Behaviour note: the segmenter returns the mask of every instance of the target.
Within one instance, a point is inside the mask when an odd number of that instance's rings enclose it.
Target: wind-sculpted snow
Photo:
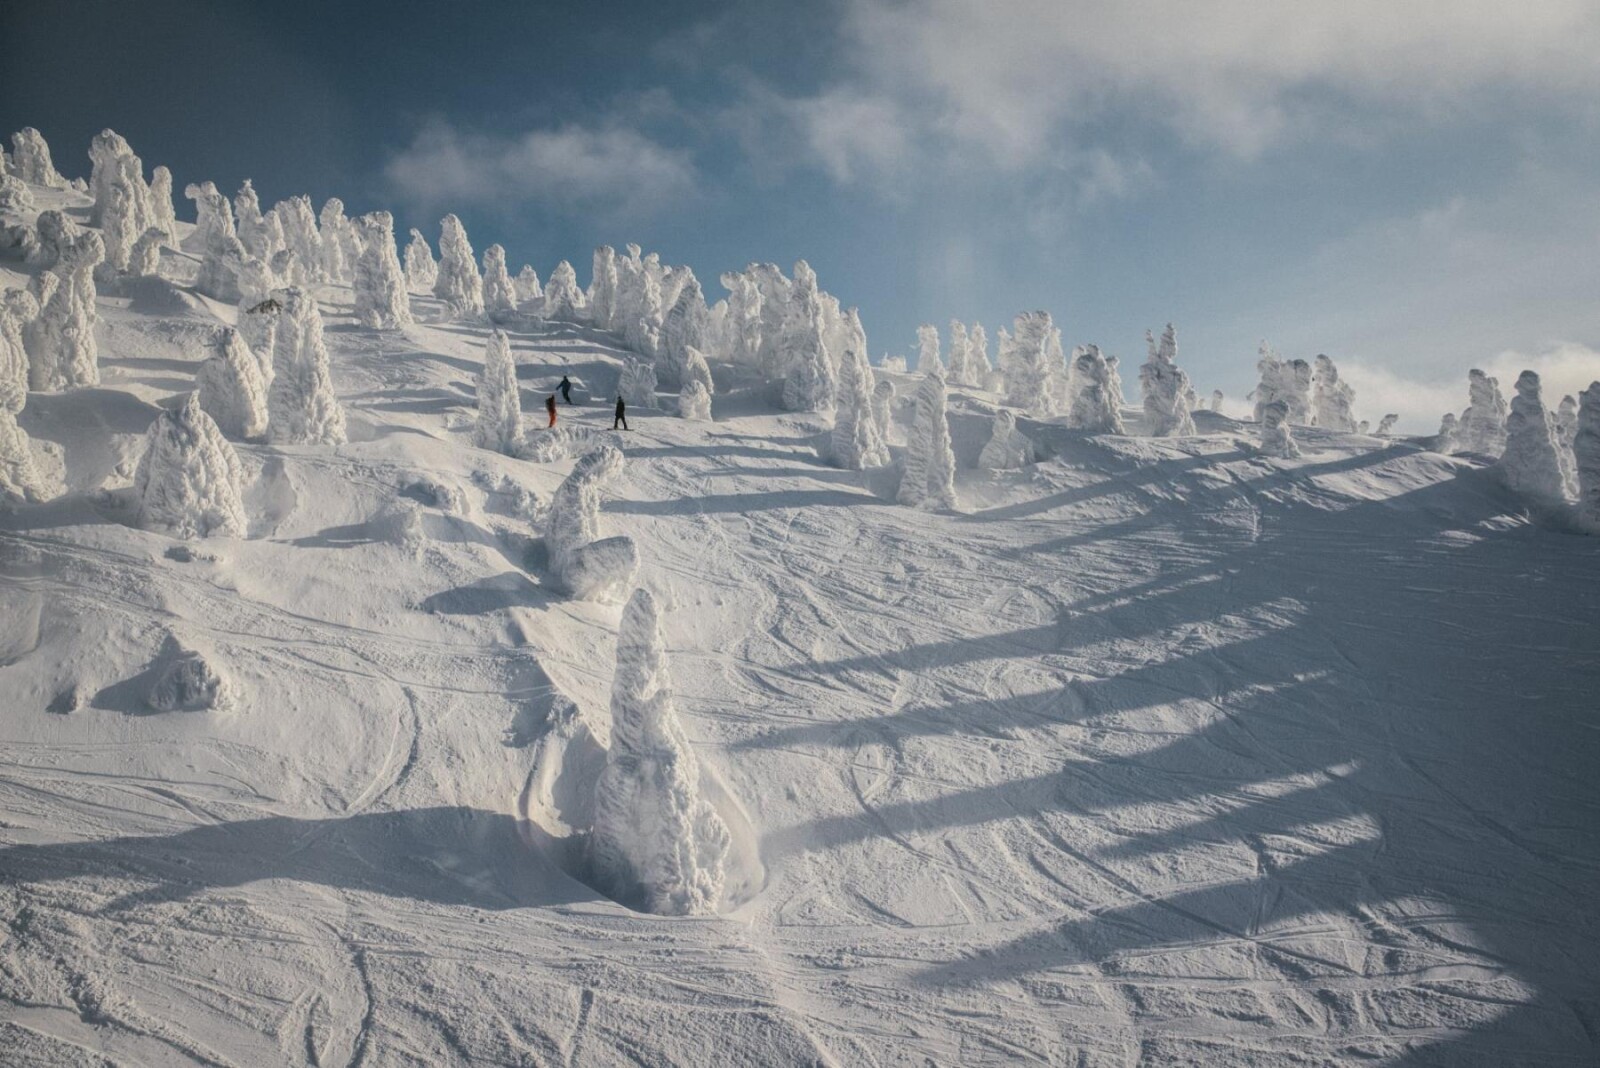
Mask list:
[[[1509,488],[1537,504],[1556,507],[1565,503],[1566,481],[1562,470],[1554,428],[1548,411],[1542,401],[1540,378],[1534,371],[1524,370],[1515,383],[1516,394],[1511,401],[1506,426],[1506,442],[1497,468]]]
[[[978,468],[988,470],[1001,470],[1021,468],[1033,462],[1035,457],[1034,447],[1027,437],[1017,430],[1015,415],[1008,407],[1000,410],[995,418],[990,438],[985,444],[979,456]]]
[[[1224,399],[1224,394],[1222,390],[1218,389],[1212,392],[1208,406],[1208,410],[1214,413],[1220,413]]]
[[[843,354],[840,363],[837,399],[831,439],[831,458],[835,464],[845,469],[856,470],[885,466],[889,461],[889,453],[874,411],[874,376],[863,349],[850,347]],[[853,308],[850,314],[853,319],[856,313]]]
[[[1073,393],[1071,407],[1068,412],[1068,426],[1096,433],[1123,434],[1124,428],[1120,413],[1120,394],[1115,385],[1111,367],[1096,345],[1088,345],[1076,351],[1073,358]]]
[[[0,408],[0,502],[38,502],[49,494],[35,463],[29,438],[17,423],[15,414],[10,408]]]
[[[500,244],[492,244],[486,249],[483,257],[482,298],[485,311],[492,322],[504,324],[516,319],[519,297],[516,288],[508,272],[505,250]]]
[[[686,380],[680,391],[679,398],[679,416],[685,419],[704,422],[712,421],[711,411],[712,403],[711,395],[700,381]]]
[[[93,200],[89,215],[89,224],[96,227],[102,224],[114,183],[129,176],[130,169],[137,174],[141,168],[131,147],[125,138],[110,129],[104,129],[92,139],[89,151],[92,168],[88,189]]]
[[[833,406],[836,383],[831,361],[826,351],[816,277],[807,263],[802,260],[795,263],[793,289],[787,304],[780,345],[781,363],[786,369],[782,393],[782,405],[789,411],[820,411]]]
[[[1480,454],[1492,458],[1499,457],[1507,444],[1506,424],[1509,409],[1496,379],[1476,368],[1469,371],[1469,406],[1461,415],[1457,425],[1455,451]]]
[[[1263,409],[1275,401],[1283,401],[1288,411],[1288,422],[1292,425],[1309,425],[1312,417],[1311,395],[1314,373],[1312,366],[1302,359],[1284,360],[1263,340],[1259,349],[1258,370],[1259,382],[1251,397],[1255,403],[1254,419],[1258,422],[1263,421]]]
[[[223,328],[220,332],[212,355],[203,362],[196,374],[198,403],[225,435],[235,438],[256,438],[265,434],[268,426],[268,386],[261,373],[259,361],[236,329]]]
[[[874,374],[875,382],[872,398],[872,418],[878,429],[878,432],[886,448],[891,442],[892,416],[893,405],[897,392],[895,384],[886,376],[880,377]]]
[[[546,282],[543,293],[543,315],[547,320],[574,323],[583,321],[586,317],[586,304],[583,290],[578,285],[575,271],[570,262],[562,259],[551,272]]]
[[[242,467],[234,450],[210,416],[201,408],[198,393],[190,393],[177,409],[161,413],[149,429],[134,480],[134,492],[141,526],[185,539],[212,536],[243,537],[248,526],[242,501],[243,483]]]
[[[269,263],[279,248],[274,244],[274,231],[270,228],[251,180],[246,178],[233,199],[237,234],[248,256]],[[275,236],[282,241],[281,226],[276,232]]]
[[[954,482],[955,465],[948,424],[946,387],[942,372],[931,372],[922,378],[916,396],[916,411],[913,424],[908,434],[902,478],[897,495],[899,503],[931,509],[954,509],[958,504]]]
[[[38,314],[37,300],[25,290],[7,290],[0,302],[0,409],[15,414],[24,408],[29,387],[29,364],[23,333],[25,325]]]
[[[359,237],[361,251],[354,268],[353,284],[354,310],[359,321],[369,329],[395,330],[413,323],[404,276],[401,269],[394,236],[392,215],[387,210],[367,214],[347,223]]]
[[[175,243],[167,232],[156,227],[151,227],[136,239],[130,250],[127,263],[127,271],[130,276],[137,278],[155,277],[159,275],[161,262],[161,249]]]
[[[1139,372],[1146,433],[1158,437],[1188,436],[1196,432],[1190,409],[1189,398],[1192,394],[1187,374],[1176,365],[1177,349],[1174,326],[1169,322],[1159,342],[1147,331],[1148,359]]]
[[[482,280],[472,247],[461,221],[453,214],[448,214],[441,221],[438,270],[433,289],[434,295],[447,303],[456,318],[476,318],[484,313]]]
[[[974,386],[978,384],[977,375],[972,365],[967,327],[960,320],[951,319],[949,323],[949,354],[947,380],[953,385]]]
[[[716,911],[723,894],[725,862],[730,846],[728,827],[700,792],[700,766],[679,723],[658,612],[653,595],[638,588],[626,604],[618,630],[616,664],[611,693],[612,741],[595,791],[594,824],[588,852],[594,876],[616,899],[650,912],[669,915],[709,915]]]
[[[619,377],[619,391],[627,406],[653,407],[655,403],[655,394],[658,384],[658,379],[653,361],[630,357],[626,361]]]
[[[229,711],[236,705],[237,689],[230,679],[219,670],[212,658],[196,649],[185,649],[170,638],[156,680],[147,699],[148,707],[157,712]]]
[[[639,558],[633,539],[625,536],[599,539],[599,507],[601,490],[618,476],[623,466],[623,453],[614,446],[604,445],[583,454],[554,494],[547,518],[545,539],[553,582],[578,600],[606,600],[632,584],[637,573]]]
[[[1600,381],[1596,381],[1580,393],[1573,443],[1577,492],[1577,517],[1581,526],[1590,533],[1600,535]]]
[[[1352,411],[1354,394],[1352,388],[1340,379],[1337,368],[1332,359],[1323,353],[1316,357],[1313,371],[1312,424],[1323,429],[1348,432],[1356,429],[1357,424]]]
[[[269,439],[275,444],[339,444],[346,440],[345,413],[333,389],[321,315],[313,296],[297,286],[282,291],[273,351],[274,373],[269,391]]]
[[[40,213],[36,221],[36,240],[30,261],[42,268],[49,269],[56,267],[65,255],[82,237],[84,231],[68,216],[56,209],[49,209]]]
[[[150,213],[147,229],[153,227],[165,234],[168,246],[175,249],[179,247],[178,231],[173,197],[174,191],[172,175],[167,167],[160,165],[153,168],[149,189]]]
[[[55,169],[48,143],[39,131],[31,127],[25,127],[11,135],[12,151],[11,164],[17,177],[28,183],[54,189],[66,189],[68,181]]]
[[[752,274],[745,272],[725,272],[719,281],[729,292],[723,326],[724,340],[724,357],[732,362],[748,366],[756,366],[761,355],[762,337],[762,303],[761,290]]]
[[[277,281],[276,273],[260,260],[250,258],[245,261],[239,277],[240,299],[236,314],[237,328],[245,343],[254,354],[260,367],[263,382],[270,386],[274,374],[273,357],[281,301],[275,296]]]
[[[438,267],[426,238],[417,228],[411,228],[410,239],[405,252],[405,268],[407,287],[414,293],[430,293],[437,280]]]
[[[57,391],[99,384],[98,345],[95,334],[97,289],[93,271],[103,260],[104,248],[98,231],[80,232],[70,245],[62,247],[60,260],[52,270],[57,281],[42,284],[39,316],[24,327],[24,338],[30,361],[30,389],[42,391]]]
[[[515,365],[507,334],[495,329],[490,335],[485,352],[483,369],[477,380],[477,398],[478,406],[474,440],[478,447],[508,454],[514,453],[522,438],[520,397]]]
[[[1258,450],[1263,455],[1281,458],[1294,458],[1300,456],[1300,450],[1293,436],[1289,416],[1289,401],[1279,398],[1263,404],[1258,401],[1257,408],[1259,415],[1259,433]]]

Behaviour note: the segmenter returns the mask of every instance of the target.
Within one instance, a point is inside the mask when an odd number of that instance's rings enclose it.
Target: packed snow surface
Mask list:
[[[624,457],[577,537],[629,538],[658,613],[679,725],[730,840],[720,913],[671,918],[632,911],[582,882],[575,855],[609,746],[620,606],[554,591],[546,503],[585,453],[535,463],[475,447],[476,393],[490,327],[417,292],[403,333],[361,328],[348,286],[311,285],[327,331],[300,304],[285,308],[273,408],[305,423],[283,444],[236,441],[244,532],[189,541],[140,527],[132,483],[149,426],[182,406],[234,307],[192,293],[203,247],[168,258],[177,284],[95,299],[100,384],[30,395],[17,417],[58,495],[0,513],[0,1060],[21,1064],[251,1065],[1587,1064],[1600,1034],[1600,729],[1600,540],[1534,520],[1479,453],[1444,457],[1415,440],[1367,438],[1293,422],[1298,458],[1259,455],[1253,426],[1199,411],[1195,437],[1107,436],[1017,415],[1040,460],[1018,470],[978,471],[999,396],[953,385],[944,404],[961,513],[898,506],[894,468],[842,470],[830,461],[832,414],[776,412],[780,392],[718,361],[716,423],[636,405],[629,434],[608,432],[623,352],[615,335],[531,318],[505,326],[518,381],[540,397],[571,372],[598,400],[561,409],[561,431],[604,436]],[[881,408],[898,461],[921,395],[918,378],[879,369]],[[1592,515],[1600,462],[1600,395],[1578,412],[1578,454]],[[35,186],[39,204],[86,212],[88,197]],[[37,266],[4,260],[0,282],[20,289]]]

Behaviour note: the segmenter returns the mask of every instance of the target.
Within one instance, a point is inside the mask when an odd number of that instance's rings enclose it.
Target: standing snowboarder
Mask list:
[[[613,430],[617,429],[619,422],[622,429],[629,430],[625,414],[626,406],[623,397],[619,394],[616,401]]]
[[[553,394],[546,399],[546,406],[549,416],[549,427],[555,427],[557,418],[557,409],[555,395]]]
[[[568,377],[564,375],[558,387],[566,404],[570,405],[573,403],[570,396],[571,388],[571,384]]]

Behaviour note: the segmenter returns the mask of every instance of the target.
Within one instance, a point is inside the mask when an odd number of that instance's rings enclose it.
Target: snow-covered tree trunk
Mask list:
[[[233,448],[211,417],[202,409],[197,393],[190,393],[180,408],[160,414],[147,432],[145,450],[137,468],[134,484],[141,526],[185,539],[215,535],[241,537],[246,534],[247,520],[242,501],[243,469]]]
[[[792,291],[788,303],[781,344],[781,364],[789,369],[784,380],[782,403],[789,411],[821,411],[833,405],[836,386],[832,364],[826,352],[815,273],[802,259],[795,264]]]
[[[632,584],[638,569],[638,553],[633,539],[623,536],[599,539],[599,497],[601,489],[619,474],[623,465],[623,454],[607,444],[584,454],[554,494],[546,523],[546,543],[553,583],[580,600],[601,600]]]
[[[210,416],[225,435],[236,438],[256,438],[265,434],[268,426],[268,386],[261,373],[260,364],[236,329],[223,328],[215,344],[213,354],[203,362],[197,372],[197,396],[200,407]]]
[[[482,281],[474,253],[462,223],[454,214],[448,214],[441,221],[438,271],[433,289],[434,295],[447,303],[456,318],[476,318],[483,315]]]
[[[499,330],[493,330],[486,347],[483,369],[477,381],[478,409],[474,440],[477,446],[513,456],[522,438],[520,397],[515,364],[507,335]]]
[[[1018,469],[1034,461],[1034,450],[1031,442],[1016,429],[1016,415],[1007,407],[999,411],[992,428],[991,436],[981,452],[978,463],[979,468],[989,470]]]
[[[1146,432],[1155,437],[1191,436],[1196,432],[1187,398],[1191,392],[1187,374],[1175,363],[1177,350],[1174,327],[1169,322],[1158,344],[1152,334],[1147,331],[1148,359],[1139,371]]]
[[[292,287],[283,291],[273,352],[274,373],[269,392],[269,439],[276,444],[339,444],[346,440],[345,414],[332,386],[327,349],[323,337],[323,321],[315,300],[302,288]]]
[[[617,657],[611,698],[612,730],[606,765],[596,783],[594,828],[589,843],[591,869],[597,881],[619,900],[654,913],[673,915],[703,915],[715,913],[722,897],[730,835],[723,821],[709,803],[699,796],[699,765],[679,723],[656,604],[650,592],[638,588],[625,606],[618,632]]]
[[[543,297],[544,304],[543,315],[546,320],[576,323],[583,321],[586,316],[585,294],[578,285],[575,271],[570,262],[562,259],[551,272],[545,285]]]
[[[1260,414],[1260,430],[1259,451],[1264,455],[1282,458],[1293,458],[1300,456],[1300,451],[1293,437],[1290,424],[1288,420],[1290,408],[1287,400],[1279,398],[1257,407]]]
[[[413,227],[410,231],[410,240],[405,251],[405,270],[408,289],[415,293],[430,293],[438,277],[438,266],[433,257],[431,249],[420,230]]]
[[[1123,434],[1124,430],[1120,413],[1119,394],[1115,387],[1111,368],[1096,346],[1090,344],[1075,353],[1073,367],[1075,383],[1071,409],[1068,413],[1068,426],[1096,433]]]
[[[13,150],[11,163],[17,177],[30,184],[55,189],[66,189],[70,183],[56,171],[48,144],[40,132],[33,127],[25,127],[11,135]]]
[[[364,215],[348,223],[358,233],[361,252],[354,269],[353,292],[356,317],[367,328],[391,330],[410,325],[413,321],[394,236],[392,215],[385,210]]]
[[[1578,490],[1577,517],[1581,526],[1590,533],[1600,535],[1600,381],[1596,381],[1580,393],[1573,446]]]
[[[1506,447],[1506,424],[1509,408],[1499,388],[1498,381],[1479,369],[1471,369],[1469,373],[1469,405],[1459,418],[1456,437],[1456,451],[1481,454],[1493,458],[1499,457]]]
[[[927,508],[955,508],[957,504],[954,483],[954,458],[950,440],[946,408],[947,394],[942,373],[933,372],[924,376],[916,394],[916,414],[908,437],[903,474],[897,497],[900,503]]]
[[[507,268],[505,250],[500,244],[493,244],[485,251],[483,259],[482,297],[485,312],[493,323],[510,323],[517,315],[518,295]]]
[[[1349,385],[1340,380],[1336,366],[1328,355],[1320,354],[1316,357],[1313,375],[1313,392],[1311,402],[1313,425],[1325,429],[1348,432],[1356,429],[1356,421],[1353,415],[1353,391]]]
[[[1501,476],[1511,490],[1541,505],[1554,506],[1565,504],[1565,481],[1558,456],[1555,433],[1549,414],[1542,401],[1540,377],[1532,370],[1524,370],[1515,383],[1516,395],[1511,401],[1506,426],[1506,443],[1498,464]]]

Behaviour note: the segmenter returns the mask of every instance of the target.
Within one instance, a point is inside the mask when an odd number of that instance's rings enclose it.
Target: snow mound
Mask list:
[[[514,453],[518,458],[541,464],[557,462],[574,456],[597,445],[613,446],[617,441],[617,435],[608,428],[580,425],[535,428],[527,431]]]
[[[152,424],[146,436],[146,447],[135,474],[134,487],[140,525],[186,539],[216,535],[242,538],[248,525],[242,501],[243,477],[240,461],[217,425],[201,407],[198,393],[190,393],[178,410],[163,412]]]
[[[182,648],[175,640],[170,640],[147,700],[150,709],[161,712],[188,711],[229,711],[236,705],[238,694],[230,679],[218,669],[212,659],[198,650]]]

